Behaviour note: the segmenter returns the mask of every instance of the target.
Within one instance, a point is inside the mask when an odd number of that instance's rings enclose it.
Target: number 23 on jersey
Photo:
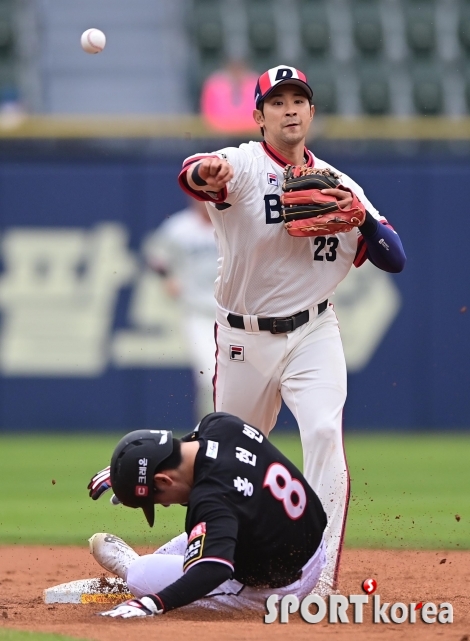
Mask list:
[[[337,257],[337,249],[339,242],[337,236],[331,236],[327,237],[321,236],[316,236],[313,242],[316,247],[313,259],[315,261],[323,261],[334,262]],[[277,224],[283,222],[280,197],[276,194],[269,194],[264,197],[266,220],[266,224]]]

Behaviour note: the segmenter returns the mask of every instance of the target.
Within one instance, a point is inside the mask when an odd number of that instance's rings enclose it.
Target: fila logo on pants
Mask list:
[[[230,345],[230,360],[240,361],[244,361],[244,346]]]

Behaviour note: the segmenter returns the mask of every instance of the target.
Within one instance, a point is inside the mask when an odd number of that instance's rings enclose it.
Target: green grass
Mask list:
[[[347,547],[445,549],[470,549],[470,467],[469,462],[470,434],[453,434],[449,435],[388,433],[384,435],[347,435],[345,446],[351,478],[351,498],[346,533],[346,543]],[[301,468],[301,451],[298,439],[281,439],[276,444]],[[456,520],[455,515],[460,515],[460,521]]]
[[[184,509],[177,506],[168,509],[157,507],[158,524],[152,531],[148,526],[141,510],[134,510],[118,506],[111,506],[109,502],[110,492],[97,501],[90,500],[86,487],[91,476],[108,463],[114,446],[120,437],[112,436],[89,436],[44,436],[0,437],[0,486],[4,489],[0,502],[0,542],[24,544],[28,543],[83,544],[95,532],[114,532],[134,543],[149,544],[167,539],[182,531]],[[165,510],[165,519],[159,518]]]
[[[350,547],[391,547],[441,549],[470,549],[469,435],[411,435],[391,434],[387,435],[352,435],[347,437],[346,446],[352,481],[352,499],[350,504],[346,543]],[[108,500],[109,494],[95,503],[89,499],[86,488],[89,478],[106,464],[117,440],[116,436],[0,436],[0,543],[85,544],[88,537],[96,531],[110,531],[135,544],[157,545],[182,531],[185,509],[175,506],[168,509],[158,507],[154,530],[149,529],[141,511],[111,506]],[[273,440],[297,465],[301,466],[301,451],[297,436],[275,436]],[[461,518],[459,522],[454,518],[457,513]]]
[[[79,639],[61,635],[47,633],[43,633],[6,629],[0,629],[0,640],[3,641],[81,641]]]
[[[397,434],[384,436],[355,436],[347,439],[346,448],[350,469],[352,491],[347,529],[346,544],[350,547],[424,548],[431,549],[470,549],[470,495],[469,491],[470,469],[468,458],[470,442],[470,435],[414,435],[406,436]],[[460,515],[460,521],[456,520],[455,515]]]

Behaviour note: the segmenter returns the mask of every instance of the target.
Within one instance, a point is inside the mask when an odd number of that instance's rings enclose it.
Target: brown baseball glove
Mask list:
[[[305,166],[297,166],[287,165],[284,174],[283,193],[281,197],[282,209],[282,215],[285,221],[285,227],[290,235],[300,237],[332,235],[343,232],[348,232],[364,223],[366,215],[365,208],[352,191],[339,183],[339,175],[328,169],[316,169]],[[351,193],[353,200],[348,209],[340,208],[337,200],[334,196],[327,194],[322,194],[320,190],[330,188],[340,189]]]

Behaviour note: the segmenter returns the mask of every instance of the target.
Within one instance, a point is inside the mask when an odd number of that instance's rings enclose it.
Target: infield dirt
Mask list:
[[[268,639],[272,641],[294,638],[298,641],[328,638],[361,640],[442,639],[460,641],[470,641],[470,552],[363,550],[345,550],[343,557],[340,591],[345,595],[361,593],[360,587],[363,580],[372,576],[377,580],[382,602],[450,602],[454,607],[454,624],[443,624],[372,624],[370,606],[364,607],[364,624],[327,624],[309,625],[294,615],[288,625],[278,624],[264,625],[262,615],[215,615],[203,610],[198,612],[179,610],[161,617],[142,620],[123,621],[97,617],[95,613],[103,610],[103,605],[44,605],[42,598],[43,589],[56,584],[81,578],[100,576],[100,570],[85,548],[24,546],[0,546],[0,627],[58,633],[99,641],[118,641],[139,640],[178,641],[182,639],[213,641],[251,641]]]

